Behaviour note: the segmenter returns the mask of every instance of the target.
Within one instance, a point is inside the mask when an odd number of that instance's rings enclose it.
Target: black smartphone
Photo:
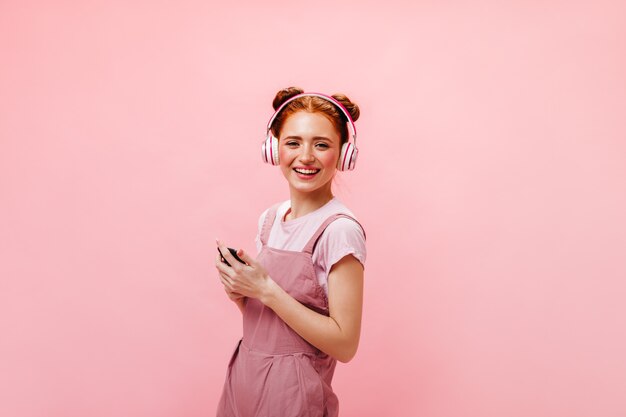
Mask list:
[[[242,259],[238,257],[237,252],[237,250],[229,247],[228,249],[232,256],[238,261],[242,263],[247,265]],[[223,256],[221,252],[218,247],[218,251],[222,257],[221,258],[222,262],[226,263],[229,266],[231,266],[226,260]]]

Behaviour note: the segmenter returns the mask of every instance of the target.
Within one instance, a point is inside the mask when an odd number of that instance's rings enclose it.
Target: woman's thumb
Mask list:
[[[249,256],[243,249],[238,249],[237,254],[246,264],[251,265],[254,261],[254,259]]]

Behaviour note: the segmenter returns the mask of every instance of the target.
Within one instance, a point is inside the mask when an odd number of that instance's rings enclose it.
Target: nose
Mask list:
[[[311,145],[307,144],[306,144],[302,147],[302,151],[300,155],[300,159],[303,163],[307,162],[311,162],[314,160],[313,149]]]

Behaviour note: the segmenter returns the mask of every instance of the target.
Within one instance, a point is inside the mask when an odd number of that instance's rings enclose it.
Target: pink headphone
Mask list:
[[[283,108],[292,101],[300,97],[307,96],[316,96],[327,100],[333,103],[341,110],[348,120],[348,124],[354,143],[347,142],[342,145],[340,156],[337,167],[338,170],[342,171],[354,169],[358,153],[356,146],[356,128],[352,119],[348,111],[339,101],[332,97],[324,94],[311,92],[309,93],[301,93],[285,101],[275,112],[270,119],[267,126],[266,138],[262,145],[262,158],[264,162],[274,165],[279,165],[278,140],[271,132],[272,123]]]

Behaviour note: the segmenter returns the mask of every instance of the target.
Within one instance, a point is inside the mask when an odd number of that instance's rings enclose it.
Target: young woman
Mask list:
[[[275,112],[268,124],[267,137],[262,149],[264,161],[279,166],[289,186],[290,199],[272,206],[261,214],[256,242],[259,253],[256,260],[239,248],[237,254],[244,263],[238,261],[219,240],[215,264],[227,295],[237,304],[243,315],[243,337],[238,343],[228,365],[226,379],[217,412],[218,417],[333,417],[338,415],[338,400],[331,387],[336,361],[347,362],[354,357],[359,341],[362,311],[364,262],[366,256],[365,233],[351,211],[332,194],[331,183],[337,171],[353,169],[356,161],[356,131],[353,122],[359,118],[359,107],[342,94],[330,96],[318,93],[304,93],[300,88],[292,87],[278,92],[273,102]]]

